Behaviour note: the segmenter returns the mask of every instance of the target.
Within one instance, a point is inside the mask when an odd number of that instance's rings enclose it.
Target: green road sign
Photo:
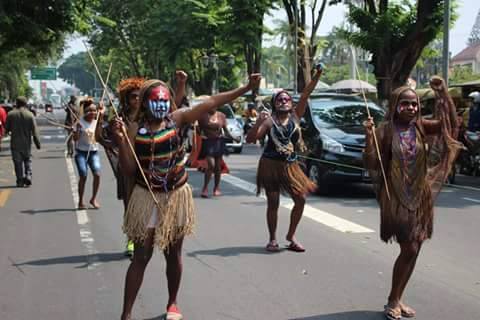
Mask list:
[[[57,75],[56,77],[57,72],[56,68],[32,68],[31,71],[31,80],[57,80]]]

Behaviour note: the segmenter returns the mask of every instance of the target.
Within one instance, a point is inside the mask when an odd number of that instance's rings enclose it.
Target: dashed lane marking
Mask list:
[[[348,233],[373,233],[376,231],[363,226],[318,209],[308,205],[305,205],[303,216],[307,217],[314,221],[325,225],[341,232]],[[250,193],[255,193],[256,185],[231,175],[222,176],[223,180],[241,189]],[[282,196],[280,198],[280,205],[285,208],[289,209],[293,209],[293,201],[289,198]],[[263,194],[262,198],[266,198]]]
[[[462,199],[473,202],[478,203],[480,203],[480,200],[475,199],[466,197],[463,197]]]
[[[11,193],[11,191],[10,189],[6,189],[2,191],[0,191],[0,207],[4,207]]]
[[[41,138],[46,140],[57,139],[65,139],[66,137],[66,135],[45,135],[41,136]]]
[[[80,228],[80,237],[82,244],[85,248],[88,254],[87,259],[88,267],[89,271],[95,269],[99,265],[98,252],[95,247],[95,242],[91,231],[90,224],[90,220],[88,214],[86,210],[76,210],[77,222]],[[78,189],[77,180],[73,166],[73,162],[71,158],[66,157],[67,168],[69,177],[74,204],[75,208],[78,204]]]

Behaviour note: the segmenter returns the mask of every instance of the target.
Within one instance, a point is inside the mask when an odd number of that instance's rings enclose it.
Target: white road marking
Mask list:
[[[474,191],[480,191],[480,188],[473,187],[469,186],[465,186],[453,184],[447,184],[448,187],[460,189]]]
[[[62,134],[64,135],[52,135],[54,136],[49,135],[45,135],[41,136],[41,138],[46,140],[57,139],[65,139],[66,137],[66,135]]]
[[[463,197],[462,199],[473,202],[478,203],[480,203],[480,200],[475,199],[466,197]]]
[[[80,227],[80,235],[81,241],[87,252],[88,269],[91,270],[95,269],[99,264],[97,254],[98,252],[95,247],[95,241],[92,234],[90,227],[90,220],[88,214],[86,210],[76,210],[77,223]],[[71,158],[66,157],[66,161],[67,167],[71,188],[72,196],[73,196],[74,206],[77,206],[79,201],[77,180],[73,166],[73,162]]]
[[[331,214],[308,205],[305,205],[303,216],[304,216],[341,232],[348,233],[373,233],[376,231]],[[221,179],[245,191],[252,193],[256,193],[256,185],[231,175],[224,175]],[[293,208],[293,201],[289,198],[282,196],[280,198],[280,205],[288,209]],[[267,198],[263,195],[260,195],[264,198]]]

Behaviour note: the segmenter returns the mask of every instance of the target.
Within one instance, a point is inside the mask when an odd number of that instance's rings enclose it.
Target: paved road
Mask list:
[[[364,185],[334,187],[328,196],[311,196],[297,235],[307,249],[306,253],[298,254],[283,250],[277,254],[266,254],[265,200],[254,196],[252,187],[259,148],[249,145],[243,154],[227,157],[232,174],[224,178],[223,187],[224,196],[213,199],[199,199],[202,176],[194,171],[190,171],[190,180],[194,189],[198,221],[195,234],[185,242],[184,264],[185,268],[179,302],[186,319],[335,320],[353,319],[358,320],[383,319],[381,312],[389,288],[392,264],[398,250],[396,245],[386,245],[378,239],[378,208],[369,187]],[[122,207],[115,197],[115,181],[104,157],[100,197],[102,208],[98,210],[75,211],[72,192],[75,188],[72,162],[64,157],[64,132],[57,128],[42,126],[43,149],[34,153],[34,180],[31,189],[17,189],[13,187],[15,180],[8,151],[0,154],[0,320],[46,319],[119,319],[125,272],[129,262],[122,254],[125,239],[120,230],[122,219]],[[478,231],[480,227],[480,195],[479,191],[445,188],[437,202],[434,239],[425,244],[406,295],[406,301],[417,309],[417,318],[427,320],[454,319],[477,320],[480,313],[480,256],[478,252]],[[163,255],[156,253],[147,271],[142,289],[134,311],[135,319],[161,319],[167,299]],[[288,224],[288,201],[284,201],[280,211],[279,238],[283,240]],[[86,194],[90,194],[90,178]]]

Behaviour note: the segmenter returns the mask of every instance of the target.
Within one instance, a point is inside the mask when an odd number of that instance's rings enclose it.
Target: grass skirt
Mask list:
[[[167,193],[154,191],[156,199],[159,203],[158,210],[148,189],[135,185],[129,200],[128,206],[124,221],[123,230],[126,234],[128,238],[137,243],[142,242],[146,239],[150,222],[155,221],[155,230],[154,243],[159,249],[164,250],[178,239],[182,237],[193,233],[195,223],[194,206],[191,186],[187,183],[177,189]]]
[[[279,192],[285,195],[306,195],[309,193],[316,191],[317,187],[315,183],[310,180],[305,174],[297,162],[289,162],[282,160],[277,160],[261,157],[258,167],[257,174],[257,196],[264,190],[267,192]]]

